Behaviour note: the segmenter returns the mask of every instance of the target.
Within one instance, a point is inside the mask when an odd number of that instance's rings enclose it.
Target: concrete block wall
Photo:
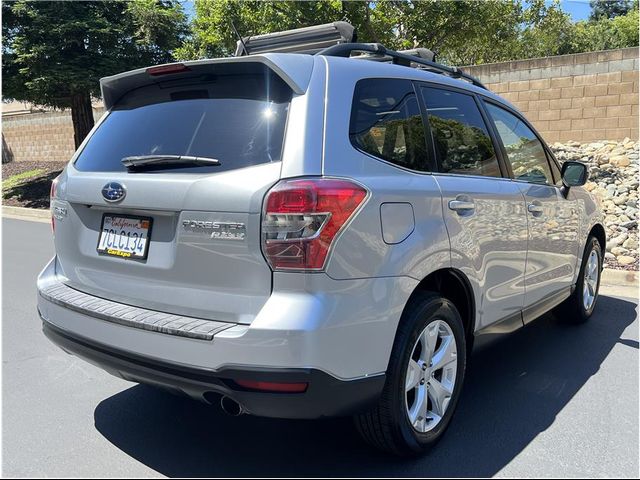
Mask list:
[[[69,111],[35,111],[31,113],[9,114],[2,114],[2,128],[3,146],[6,145],[7,155],[14,161],[68,161],[75,152],[73,127]],[[102,115],[103,109],[94,109],[94,116],[96,120]]]
[[[463,69],[479,78],[487,87],[510,101],[529,119],[548,142],[566,141],[589,142],[599,140],[621,140],[628,137],[637,141],[639,125],[639,51],[637,47],[623,49],[558,56],[467,67]]]

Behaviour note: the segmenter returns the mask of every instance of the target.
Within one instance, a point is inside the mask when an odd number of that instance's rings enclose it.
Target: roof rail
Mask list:
[[[477,78],[464,72],[460,68],[448,66],[435,62],[435,55],[430,50],[423,48],[418,48],[413,50],[401,51],[390,50],[378,43],[342,43],[324,49],[316,53],[316,55],[332,56],[366,60],[383,61],[390,61],[395,64],[411,67],[414,64],[421,69],[465,80],[480,88],[487,89]],[[352,52],[358,52],[366,54],[351,57]]]
[[[331,46],[356,41],[356,35],[353,25],[343,21],[337,22],[260,35],[245,37],[238,41],[235,56],[241,56],[271,52],[294,53],[304,53],[313,54]]]

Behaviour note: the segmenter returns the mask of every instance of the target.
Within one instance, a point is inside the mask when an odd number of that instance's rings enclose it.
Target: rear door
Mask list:
[[[461,90],[427,86],[423,86],[421,90],[426,109],[427,117],[440,172],[435,177],[441,189],[445,220],[451,244],[451,256],[452,266],[462,271],[472,283],[478,306],[477,328],[483,328],[498,320],[512,319],[514,327],[522,325],[520,314],[524,300],[524,273],[526,257],[527,227],[523,196],[518,186],[503,176],[501,165],[484,117],[474,96]]]
[[[573,282],[578,251],[579,209],[575,199],[563,197],[559,187],[560,179],[555,177],[545,148],[534,132],[519,115],[493,103],[486,102],[487,110],[494,124],[503,147],[510,173],[525,197],[527,209],[527,220],[529,228],[528,250],[525,277],[525,307],[532,307],[554,300],[554,295],[566,293]],[[533,319],[538,313],[524,317],[526,321]]]
[[[260,249],[260,215],[264,194],[279,178],[286,123],[292,96],[291,88],[265,65],[247,63],[228,66],[219,63],[208,72],[186,73],[155,78],[121,97],[95,131],[75,160],[61,177],[56,205],[63,207],[55,225],[57,272],[70,286],[95,295],[128,304],[165,312],[249,324],[271,293],[271,272]],[[129,170],[120,162],[124,157],[174,155],[218,159],[219,165],[169,165]]]

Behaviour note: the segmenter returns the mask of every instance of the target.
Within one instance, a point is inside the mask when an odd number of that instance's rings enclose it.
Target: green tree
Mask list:
[[[74,140],[77,148],[94,124],[90,98],[99,96],[99,78],[129,69],[172,61],[174,52],[187,32],[187,21],[180,4],[175,1],[138,0],[133,2],[112,1],[108,2],[77,1],[53,2],[37,2],[19,1],[2,3],[3,23],[2,33],[3,39],[3,99],[13,99],[56,108],[70,108],[74,129]]]
[[[522,9],[519,2],[499,0],[478,1],[474,0],[461,1],[449,0],[425,0],[423,1],[388,1],[376,3],[375,16],[379,23],[387,26],[394,34],[391,44],[396,47],[407,48],[422,46],[432,49],[440,60],[455,64],[472,64],[498,61],[513,55],[517,42]]]
[[[570,15],[562,10],[559,0],[548,3],[544,0],[531,0],[528,7],[523,13],[522,31],[519,39],[516,58],[526,58],[550,56],[572,53],[572,40],[574,35],[575,27],[571,20]]]
[[[626,15],[633,7],[633,1],[629,0],[590,0],[590,6],[592,10],[590,16],[590,20],[598,20],[602,18],[606,18],[610,19],[622,15]]]
[[[201,0],[195,4],[192,36],[177,52],[178,58],[189,59],[230,55],[234,52],[237,39],[230,24],[232,20],[243,36],[260,34],[342,20],[352,22],[358,33],[358,40],[364,42],[379,42],[391,48],[427,47],[436,52],[440,61],[458,65],[468,65],[638,45],[638,0],[631,2],[627,13],[608,18],[619,5],[606,5],[610,14],[588,22],[573,23],[558,0],[453,0],[313,1]]]
[[[233,21],[241,36],[248,36],[327,23],[341,20],[345,20],[356,26],[360,41],[377,41],[384,36],[375,23],[373,7],[374,2],[328,0],[322,1],[270,1],[248,0],[244,1],[226,0],[202,0],[195,3],[195,16],[192,26],[192,36],[176,53],[177,58],[190,59],[230,55],[235,51],[237,38],[231,25]]]
[[[473,63],[499,60],[513,52],[517,39],[521,11],[520,2],[499,0],[475,0],[465,1],[445,0],[340,1],[336,0],[314,1],[263,1],[203,0],[196,3],[192,38],[176,52],[179,58],[190,59],[233,54],[237,39],[231,25],[232,21],[243,36],[253,35],[343,20],[350,22],[358,31],[358,40],[362,42],[379,42],[393,48],[411,48],[418,45],[428,47],[441,54],[444,59],[459,63]]]
[[[356,27],[359,42],[381,42],[389,47],[402,49],[423,46],[434,50],[440,60],[448,63],[462,65],[494,62],[534,56],[567,53],[571,46],[572,25],[569,15],[562,11],[558,0],[550,4],[542,0],[533,0],[525,3],[521,0],[400,0],[372,1],[260,1],[204,0],[196,3],[192,37],[176,52],[180,58],[189,59],[233,54],[237,39],[231,26],[232,20],[242,35],[253,35],[341,20],[349,21]]]
[[[639,44],[639,26],[640,19],[636,2],[635,7],[624,15],[620,15],[613,18],[602,17],[598,20],[585,22],[578,22],[575,26],[575,31],[572,40],[572,51],[579,52],[604,50],[636,46]]]

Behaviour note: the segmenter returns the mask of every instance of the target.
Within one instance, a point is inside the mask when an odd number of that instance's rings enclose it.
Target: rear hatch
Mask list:
[[[288,112],[293,94],[292,87],[263,62],[199,65],[171,73],[137,73],[138,81],[127,80],[131,87],[118,98],[58,182],[54,205],[57,272],[69,286],[88,293],[131,305],[171,313],[231,322],[250,323],[270,295],[272,276],[260,248],[260,216],[264,194],[280,177],[280,167]],[[150,160],[152,164],[128,168],[121,161],[125,159]]]

